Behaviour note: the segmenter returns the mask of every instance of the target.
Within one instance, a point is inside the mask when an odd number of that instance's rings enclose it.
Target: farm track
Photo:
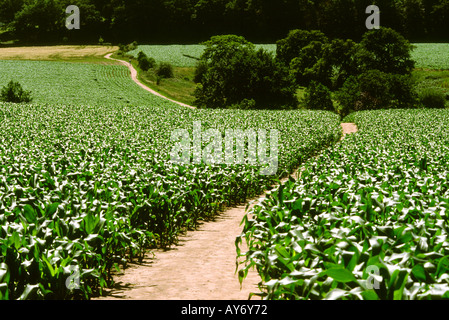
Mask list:
[[[128,68],[130,71],[132,80],[142,88],[151,93],[162,98],[177,104],[181,106],[186,107],[193,109],[194,109],[194,107],[171,99],[162,95],[154,90],[153,90],[142,83],[138,80],[137,75],[137,70],[133,67],[131,63],[122,60],[111,58],[111,55],[114,53],[110,53],[106,55],[105,54],[105,58],[111,60],[117,61]]]
[[[132,264],[122,273],[117,275],[114,280],[116,284],[113,288],[105,291],[105,295],[96,299],[103,300],[247,300],[251,292],[259,292],[257,284],[261,279],[255,270],[250,270],[241,288],[235,271],[236,265],[236,255],[235,240],[242,230],[240,223],[246,213],[246,205],[228,209],[214,219],[216,220],[202,223],[197,230],[189,232],[180,238],[179,244],[171,249],[153,251],[154,255],[147,255],[141,264]],[[358,128],[353,124],[342,124],[343,136],[356,132]],[[265,196],[261,195],[252,205]],[[296,176],[298,171],[291,175]],[[255,295],[252,299],[258,299]]]

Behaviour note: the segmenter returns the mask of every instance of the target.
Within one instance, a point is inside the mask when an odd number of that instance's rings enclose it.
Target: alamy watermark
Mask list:
[[[366,14],[370,14],[370,15],[366,20],[365,24],[367,29],[371,30],[374,29],[379,29],[380,27],[380,11],[379,7],[374,5],[371,5],[366,8]]]
[[[380,275],[379,269],[378,267],[374,265],[371,265],[367,267],[366,272],[369,274],[366,284],[367,289],[371,290],[372,289],[379,289],[380,287],[380,282],[382,281],[382,277]]]
[[[66,22],[66,28],[70,30],[75,29],[80,29],[80,12],[79,8],[75,5],[71,5],[66,8],[66,13],[71,15],[67,17]]]
[[[80,271],[78,266],[75,266],[71,265],[64,268],[64,273],[66,273],[70,274],[67,278],[65,282],[66,288],[70,290],[80,289]]]
[[[269,137],[269,153],[268,148],[267,130],[263,129],[249,129],[245,130],[235,129],[226,129],[224,134],[217,129],[208,129],[202,132],[201,122],[198,121],[193,123],[192,137],[187,129],[178,129],[173,131],[171,135],[171,141],[175,143],[170,153],[171,161],[178,164],[199,164],[203,162],[207,164],[225,164],[229,165],[238,164],[248,164],[261,167],[260,175],[272,175],[276,174],[278,167],[278,159],[279,151],[278,147],[279,139],[279,130],[270,130]]]

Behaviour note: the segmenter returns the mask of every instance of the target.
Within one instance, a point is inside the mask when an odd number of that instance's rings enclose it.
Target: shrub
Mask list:
[[[334,107],[333,102],[331,96],[331,91],[324,85],[320,83],[315,81],[311,81],[308,87],[307,87],[303,102],[304,106],[308,109],[317,110],[321,110],[334,111]]]
[[[230,106],[229,105],[229,109],[239,109],[246,110],[255,109],[256,107],[256,103],[254,99],[243,99],[240,103],[234,104]]]
[[[32,100],[31,95],[31,91],[25,91],[22,87],[20,83],[12,81],[10,81],[6,86],[1,89],[1,91],[0,95],[1,101],[5,102],[22,103],[22,102],[27,103],[31,101]]]
[[[156,71],[157,76],[160,78],[173,78],[174,74],[172,65],[169,63],[165,62],[161,62],[158,67]]]
[[[415,107],[417,103],[417,97],[414,85],[410,76],[406,75],[391,74],[376,70],[370,70],[357,76],[352,76],[348,78],[342,87],[336,93],[336,97],[339,102],[340,108],[340,114],[344,116],[354,111],[369,110],[385,108],[408,108]]]
[[[418,98],[415,85],[410,75],[389,74],[389,78],[390,88],[389,88],[392,99],[391,103],[391,107],[396,108],[413,108],[417,106],[418,102]]]
[[[445,95],[442,91],[437,88],[432,87],[428,87],[423,89],[418,93],[418,97],[419,101],[424,107],[429,108],[445,108],[446,100]]]
[[[360,95],[361,97],[360,91],[359,84],[356,76],[349,76],[346,80],[341,88],[336,92],[335,96],[338,101],[338,107],[336,111],[343,117],[344,117],[355,111],[357,109],[361,109],[359,108],[360,100]]]
[[[137,56],[138,64],[139,68],[143,70],[143,71],[147,71],[151,68],[153,68],[156,64],[155,60],[153,58],[149,58],[146,54],[141,51],[140,51]]]
[[[358,76],[358,81],[359,89],[360,93],[361,103],[358,107],[362,110],[369,110],[385,108],[389,107],[392,99],[390,88],[390,75],[384,72],[377,70],[370,70],[363,73]]]

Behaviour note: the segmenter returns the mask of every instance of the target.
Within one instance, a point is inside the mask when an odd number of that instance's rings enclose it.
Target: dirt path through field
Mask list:
[[[218,216],[215,221],[203,223],[198,230],[189,232],[180,238],[180,244],[167,251],[159,250],[154,251],[155,256],[147,256],[141,264],[132,264],[124,272],[115,277],[116,286],[111,290],[107,290],[107,295],[97,299],[104,300],[126,299],[131,300],[247,300],[250,292],[258,292],[257,284],[261,279],[254,270],[249,273],[241,288],[235,271],[236,255],[235,240],[242,230],[240,223],[245,214],[245,206],[241,206],[227,210]],[[354,124],[342,124],[344,135],[358,131]]]
[[[156,91],[151,89],[145,85],[140,82],[137,77],[137,70],[133,67],[131,63],[122,60],[111,58],[111,55],[114,53],[110,53],[104,56],[106,57],[104,58],[120,62],[121,64],[127,66],[130,71],[132,80],[142,88],[149,92],[162,98],[168,100],[181,106],[187,107],[193,109],[194,109],[194,107],[171,99],[164,96]]]

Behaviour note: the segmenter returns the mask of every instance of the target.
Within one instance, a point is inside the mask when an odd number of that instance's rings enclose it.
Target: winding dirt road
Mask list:
[[[132,80],[142,88],[147,91],[151,93],[164,99],[168,100],[181,106],[186,107],[193,109],[194,109],[194,107],[177,101],[171,99],[164,96],[156,91],[151,89],[139,81],[137,77],[137,70],[133,67],[131,63],[121,60],[113,58],[110,56],[114,53],[110,53],[104,56],[107,59],[117,61],[128,68],[130,71]]]

